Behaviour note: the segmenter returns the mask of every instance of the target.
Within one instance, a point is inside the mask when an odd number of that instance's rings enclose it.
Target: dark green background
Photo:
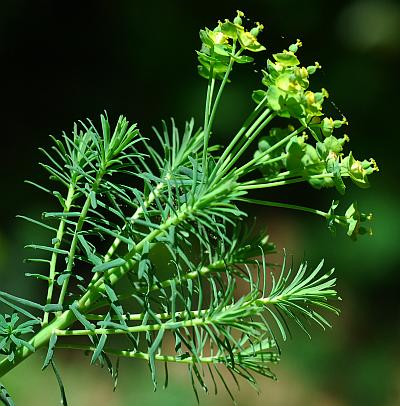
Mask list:
[[[362,209],[374,211],[374,236],[354,243],[340,232],[334,238],[319,218],[273,209],[254,211],[259,221],[268,225],[272,238],[299,262],[305,256],[313,266],[324,256],[328,267],[336,267],[342,299],[342,317],[332,320],[334,329],[324,333],[316,330],[311,342],[298,331],[295,340],[285,343],[282,364],[276,368],[281,382],[275,383],[261,379],[262,395],[256,396],[244,384],[238,396],[240,405],[400,405],[399,244],[399,125],[400,5],[393,1],[249,1],[235,2],[203,1],[199,2],[175,1],[44,1],[2,0],[0,7],[0,49],[2,116],[0,155],[1,180],[0,219],[0,288],[33,298],[41,296],[43,285],[24,279],[23,246],[39,237],[35,230],[13,217],[19,213],[37,216],[49,207],[45,197],[22,182],[27,178],[44,181],[45,173],[36,165],[40,157],[37,147],[48,145],[48,135],[71,129],[73,121],[89,117],[95,120],[104,109],[112,119],[123,113],[141,128],[144,135],[151,137],[151,126],[174,115],[179,126],[192,116],[201,124],[206,81],[197,76],[195,49],[199,48],[198,30],[204,26],[213,27],[218,19],[233,18],[236,8],[241,8],[252,21],[262,21],[266,27],[261,37],[269,53],[278,51],[300,38],[304,44],[298,55],[306,66],[318,60],[324,68],[312,80],[312,89],[327,88],[335,105],[348,119],[352,150],[357,157],[375,157],[382,171],[371,178],[372,188],[365,191],[352,188],[343,200],[342,209],[354,198]],[[161,401],[175,406],[195,404],[185,369],[176,369],[170,389],[153,394],[147,367],[139,361],[123,364],[117,393],[111,393],[111,380],[98,367],[86,368],[89,359],[65,354],[59,356],[72,405],[154,405]],[[225,96],[215,130],[219,143],[229,138],[251,108],[250,91],[259,87],[259,70],[266,59],[265,55],[258,57],[254,67],[237,67]],[[40,373],[42,354],[38,354],[3,379],[20,405],[58,405],[56,383],[50,372]],[[271,195],[273,199],[327,209],[336,194],[332,191],[320,192],[303,185],[279,190]],[[229,398],[223,394],[203,399],[210,404],[229,404]]]

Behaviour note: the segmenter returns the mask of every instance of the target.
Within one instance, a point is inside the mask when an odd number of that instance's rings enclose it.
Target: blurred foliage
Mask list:
[[[37,213],[45,196],[33,192],[23,181],[31,172],[39,158],[36,148],[47,143],[47,134],[62,129],[68,130],[71,122],[86,117],[95,117],[106,108],[111,118],[124,113],[151,137],[150,127],[173,114],[179,124],[192,115],[200,123],[205,89],[203,81],[197,77],[195,49],[199,43],[198,28],[214,23],[215,16],[229,15],[237,8],[244,8],[248,17],[257,16],[265,26],[262,36],[269,54],[286,47],[298,37],[303,41],[302,58],[311,65],[317,58],[325,68],[315,85],[329,90],[333,110],[343,111],[349,121],[349,133],[357,155],[373,154],[382,170],[378,180],[372,182],[372,190],[363,194],[363,204],[374,212],[374,236],[353,243],[343,236],[333,236],[314,218],[279,210],[263,209],[253,215],[265,220],[274,239],[299,261],[303,255],[316,261],[325,256],[328,265],[336,267],[343,299],[341,317],[334,320],[334,330],[324,334],[316,331],[311,345],[287,343],[287,353],[283,365],[278,368],[280,383],[265,382],[262,396],[256,397],[244,386],[239,397],[239,404],[304,405],[400,405],[400,351],[397,344],[400,338],[398,288],[400,282],[398,241],[399,231],[398,152],[400,145],[397,121],[399,82],[397,78],[400,59],[400,5],[393,1],[343,1],[333,2],[284,0],[222,3],[205,1],[198,3],[169,2],[95,1],[59,3],[50,1],[4,0],[0,20],[0,56],[4,70],[2,75],[3,113],[1,173],[2,193],[0,204],[0,272],[2,288],[34,299],[40,294],[21,278],[29,269],[22,262],[24,245],[30,243],[31,228],[13,217],[19,213]],[[79,358],[68,357],[59,361],[72,395],[71,405],[88,405],[85,393],[94,387],[100,405],[159,404],[196,404],[189,386],[177,369],[171,376],[171,388],[153,395],[146,365],[136,363],[125,367],[116,393],[111,393],[111,380],[104,374],[105,390],[96,370],[83,368]],[[226,109],[216,126],[216,136],[230,137],[230,129],[239,124],[252,106],[249,94],[261,77],[234,71],[232,86],[226,92]],[[36,373],[45,353],[33,357],[5,378],[4,382],[15,395],[17,404],[44,405],[43,387],[52,376]],[[287,195],[274,198],[328,209],[335,192],[321,194],[310,188],[306,191],[295,186],[287,188]],[[209,404],[230,404],[229,399],[221,396],[204,398]],[[48,405],[56,404],[59,395],[55,390],[46,394]],[[27,376],[31,390],[21,389],[19,378]],[[242,96],[242,103],[229,105],[230,95],[234,101]],[[255,58],[254,70],[260,70],[260,59]]]

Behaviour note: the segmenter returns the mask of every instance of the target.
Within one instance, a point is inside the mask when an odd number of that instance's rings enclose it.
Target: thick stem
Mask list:
[[[148,198],[144,202],[144,207],[140,206],[136,209],[135,213],[132,216],[130,220],[133,223],[143,214],[144,210],[149,207],[159,194],[161,190],[165,187],[165,183],[160,182],[153,191],[149,194]],[[122,241],[118,238],[115,239],[108,250],[104,258],[104,262],[109,262]],[[101,277],[101,273],[96,273],[92,279],[91,285],[97,281]],[[125,226],[121,229],[123,230],[127,227]]]
[[[202,267],[200,270],[196,271],[189,272],[179,277],[177,277],[163,281],[161,284],[153,284],[150,288],[146,287],[139,287],[133,292],[137,293],[154,292],[160,290],[160,288],[169,288],[172,284],[179,285],[185,280],[191,280],[196,279],[200,276],[206,275],[212,272],[220,272],[230,265],[223,260],[219,260],[207,266]],[[87,311],[91,311],[90,312],[105,306],[110,303],[107,301],[99,301]],[[132,298],[132,293],[118,295],[118,300],[121,301],[126,300]]]

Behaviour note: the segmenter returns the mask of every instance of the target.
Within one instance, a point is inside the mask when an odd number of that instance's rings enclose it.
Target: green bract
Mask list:
[[[323,270],[323,260],[309,272],[305,262],[296,268],[286,266],[284,257],[280,269],[269,256],[277,250],[266,232],[255,233],[245,225],[249,205],[287,208],[320,216],[326,220],[332,232],[340,224],[352,239],[372,232],[364,224],[372,216],[362,214],[354,202],[342,216],[336,212],[339,202],[335,200],[327,211],[285,202],[268,200],[269,188],[305,182],[316,188],[335,187],[340,194],[346,193],[345,178],[363,188],[369,185],[367,177],[377,170],[376,161],[359,161],[345,151],[349,137],[339,132],[347,120],[331,118],[324,113],[323,103],[328,93],[310,91],[310,77],[320,66],[301,67],[297,54],[300,40],[265,61],[262,82],[266,87],[251,94],[257,106],[236,131],[227,127],[228,141],[223,147],[213,141],[213,125],[234,65],[253,61],[249,53],[267,49],[257,39],[263,25],[258,23],[249,31],[242,24],[243,12],[238,12],[233,22],[226,20],[215,28],[200,31],[201,49],[198,53],[200,75],[208,79],[203,126],[196,130],[191,119],[180,132],[173,121],[155,132],[153,144],[122,116],[113,126],[105,114],[96,122],[86,121],[74,126],[71,133],[52,138],[52,147],[42,150],[46,161],[41,164],[52,182],[51,188],[29,182],[53,199],[58,208],[41,212],[34,218],[19,216],[49,233],[43,243],[26,245],[37,254],[28,260],[37,264],[38,272],[25,274],[46,285],[46,294],[39,303],[0,291],[0,302],[13,312],[0,317],[0,377],[42,348],[43,369],[51,365],[59,383],[62,401],[66,405],[66,390],[54,361],[60,348],[91,354],[90,363],[106,366],[116,384],[120,357],[145,360],[155,389],[159,384],[158,363],[164,364],[167,387],[169,363],[185,364],[197,399],[199,387],[207,391],[210,385],[224,387],[233,400],[234,396],[220,369],[228,370],[237,382],[241,378],[256,386],[256,374],[275,379],[271,366],[280,360],[279,341],[287,338],[289,325],[296,324],[308,335],[310,321],[324,328],[331,327],[327,314],[339,314],[331,300],[338,300],[332,270]],[[6,389],[0,385],[0,399],[10,405],[14,404]],[[264,189],[264,199],[254,199],[253,189]],[[210,372],[210,381],[205,378],[205,369]]]

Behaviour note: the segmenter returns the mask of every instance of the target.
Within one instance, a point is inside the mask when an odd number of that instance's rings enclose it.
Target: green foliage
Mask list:
[[[259,25],[247,32],[242,25],[243,12],[238,12],[236,18],[200,32],[199,73],[208,80],[203,127],[195,131],[193,120],[187,123],[181,135],[173,122],[155,131],[158,146],[141,136],[138,129],[121,116],[113,130],[106,115],[101,117],[98,127],[89,121],[75,125],[71,136],[52,137],[53,147],[43,151],[47,162],[42,164],[54,185],[53,191],[34,182],[30,183],[51,196],[60,207],[54,211],[44,211],[40,219],[22,218],[48,231],[48,244],[28,244],[41,255],[30,260],[38,263],[39,272],[27,275],[47,284],[47,294],[42,305],[1,291],[0,300],[14,311],[12,315],[0,316],[0,350],[4,357],[0,362],[0,377],[42,347],[47,348],[43,369],[51,364],[59,385],[63,404],[67,404],[66,392],[54,360],[57,349],[83,350],[92,354],[90,362],[106,366],[116,384],[120,357],[147,360],[155,389],[158,384],[157,364],[163,362],[168,383],[168,363],[186,364],[197,399],[198,386],[208,392],[207,369],[216,392],[221,385],[234,397],[221,369],[228,369],[236,383],[240,377],[256,387],[256,374],[276,379],[270,367],[280,359],[279,340],[288,338],[290,324],[296,324],[310,336],[310,321],[324,328],[331,326],[326,313],[339,314],[331,301],[338,299],[332,272],[322,271],[323,261],[309,274],[305,262],[299,268],[273,265],[269,258],[276,248],[265,232],[256,233],[242,225],[247,217],[246,203],[288,208],[316,214],[326,219],[332,231],[338,223],[353,238],[368,231],[361,223],[369,219],[353,203],[343,216],[334,213],[339,203],[334,202],[328,212],[291,204],[253,199],[251,189],[278,187],[305,181],[317,188],[334,186],[342,195],[346,191],[343,178],[350,177],[357,186],[368,187],[367,176],[377,169],[373,160],[360,162],[342,152],[347,136],[334,136],[333,132],[347,122],[326,117],[322,107],[327,91],[314,93],[309,90],[309,77],[319,65],[300,69],[297,52],[302,42],[291,45],[288,50],[273,55],[275,62],[268,61],[262,82],[268,89],[252,93],[257,106],[223,150],[211,143],[212,127],[221,98],[234,64],[251,62],[252,58],[241,53],[265,51],[256,38],[263,25]],[[288,120],[286,128],[266,127],[277,115]],[[0,399],[12,404],[3,386]],[[255,156],[246,162],[242,158],[248,150]],[[78,336],[86,336],[87,344],[74,340]],[[29,319],[17,325],[20,316]],[[161,251],[164,260],[156,260]]]

